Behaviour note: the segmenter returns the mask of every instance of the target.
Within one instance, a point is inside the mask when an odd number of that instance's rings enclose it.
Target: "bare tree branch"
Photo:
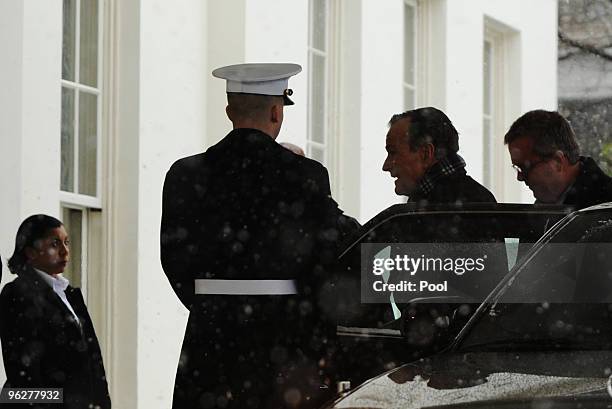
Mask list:
[[[570,58],[579,53],[579,51],[575,51],[571,52],[568,52],[564,54],[559,54],[558,57],[558,61],[563,61]]]
[[[559,31],[558,36],[559,40],[563,42],[568,45],[575,47],[583,51],[600,57],[608,60],[612,62],[612,55],[608,54],[604,50],[599,48],[592,45],[583,43],[577,40],[570,39],[566,35]]]

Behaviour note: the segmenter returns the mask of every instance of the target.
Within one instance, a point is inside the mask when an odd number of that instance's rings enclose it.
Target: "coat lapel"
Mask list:
[[[65,292],[67,298],[75,313],[78,317],[80,321],[80,328],[82,329],[83,325],[88,318],[89,317],[80,288],[74,288],[69,285]]]
[[[41,279],[35,271],[31,269],[28,269],[20,274],[25,278],[30,281],[34,290],[39,293],[42,298],[50,305],[59,310],[63,318],[63,321],[71,324],[82,334],[82,329],[80,324],[74,317],[72,313],[60,298],[48,284]],[[73,288],[69,286],[66,291],[67,298],[80,320],[80,315],[68,296],[69,290]]]

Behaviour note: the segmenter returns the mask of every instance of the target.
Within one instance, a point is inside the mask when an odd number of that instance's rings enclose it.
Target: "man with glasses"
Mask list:
[[[533,193],[537,203],[560,204],[571,205],[578,209],[605,202],[612,201],[612,179],[603,172],[592,158],[580,156],[580,150],[570,124],[556,111],[535,110],[526,113],[514,122],[505,136],[504,142],[508,147],[513,167],[517,172],[517,180],[524,182]]]

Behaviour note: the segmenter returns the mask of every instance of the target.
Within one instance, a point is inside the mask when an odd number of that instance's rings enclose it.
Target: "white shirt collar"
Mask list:
[[[55,291],[60,291],[58,290],[65,291],[69,284],[69,280],[65,278],[62,274],[58,274],[52,275],[44,272],[38,269],[34,268],[34,269],[43,280],[45,282]]]

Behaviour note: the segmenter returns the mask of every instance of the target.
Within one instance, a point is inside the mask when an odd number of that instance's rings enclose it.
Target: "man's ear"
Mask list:
[[[569,165],[569,161],[565,154],[562,151],[558,150],[553,154],[553,159],[558,170],[565,168]]]
[[[273,104],[270,109],[270,121],[273,123],[278,123],[282,119],[282,115],[281,110],[282,110],[282,106],[278,104]]]
[[[425,143],[419,147],[419,153],[420,157],[424,163],[432,163],[435,159],[435,148],[433,144],[431,143]]]

